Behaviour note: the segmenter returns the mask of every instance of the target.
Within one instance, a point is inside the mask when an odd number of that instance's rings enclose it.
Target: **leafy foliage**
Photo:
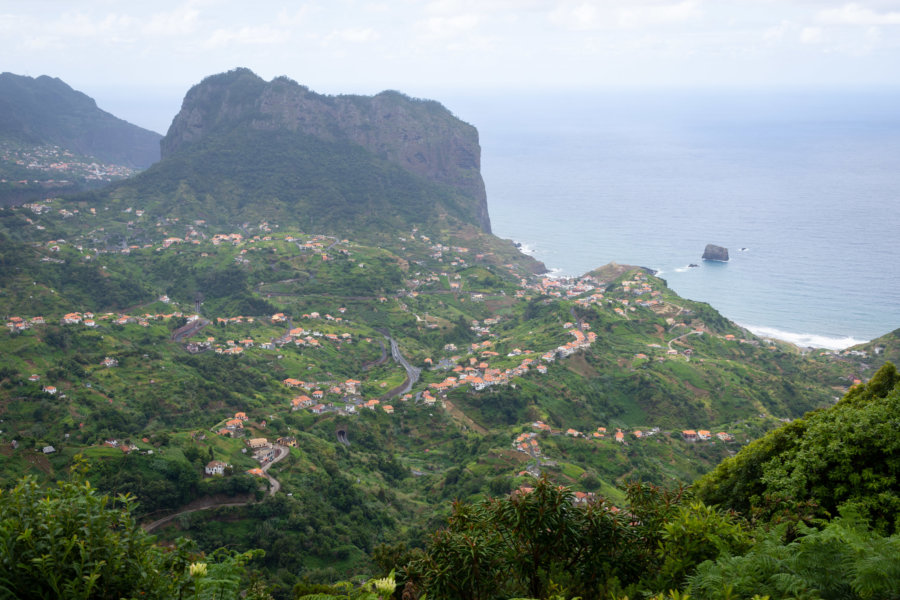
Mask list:
[[[597,597],[639,584],[655,588],[692,571],[696,564],[719,553],[745,547],[747,536],[738,520],[697,503],[680,509],[681,495],[638,483],[627,489],[630,509],[622,512],[603,502],[575,505],[572,493],[542,478],[532,490],[520,490],[504,498],[496,498],[473,504],[456,502],[446,527],[433,534],[426,556],[407,565],[406,576],[413,581],[422,581],[428,593],[440,598],[503,598],[520,595],[543,599],[551,595]]]
[[[132,516],[134,497],[123,495],[114,499],[96,492],[85,478],[86,463],[78,461],[72,471],[71,481],[59,481],[55,487],[43,491],[33,478],[26,477],[10,490],[0,490],[0,596],[22,600],[52,598],[94,600],[142,597],[161,600],[178,597],[237,599],[243,595],[244,566],[262,551],[240,554],[220,549],[206,558],[190,543],[180,539],[175,548],[168,550],[154,544],[154,538],[143,531]],[[261,600],[266,594],[247,595]]]
[[[756,510],[761,518],[771,518],[776,504],[771,499],[797,504],[811,501],[820,507],[823,515],[835,515],[841,506],[851,506],[880,530],[890,533],[898,530],[897,516],[900,512],[900,384],[900,377],[892,363],[886,363],[866,385],[855,387],[833,407],[810,414],[769,434],[745,448],[735,457],[725,460],[711,473],[695,483],[694,490],[705,502],[722,505],[745,512]]]
[[[838,518],[820,529],[803,528],[803,535],[789,542],[785,542],[786,524],[762,535],[745,555],[729,555],[700,565],[695,575],[688,577],[691,595],[699,599],[717,600],[749,598],[755,594],[765,594],[775,598],[854,600],[900,598],[900,535],[884,537],[868,529],[858,516],[849,514],[843,518]]]

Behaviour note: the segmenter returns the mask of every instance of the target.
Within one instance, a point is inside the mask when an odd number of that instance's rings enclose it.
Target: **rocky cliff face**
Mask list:
[[[489,234],[490,226],[484,185],[480,172],[480,149],[477,130],[453,116],[446,108],[434,101],[412,99],[397,92],[384,92],[372,97],[319,95],[285,77],[266,82],[247,69],[239,69],[227,73],[210,77],[191,89],[161,144],[163,158],[174,155],[220,130],[242,126],[260,130],[301,132],[329,142],[347,142],[361,146],[370,152],[415,174],[452,187],[464,193],[475,204],[478,226]]]

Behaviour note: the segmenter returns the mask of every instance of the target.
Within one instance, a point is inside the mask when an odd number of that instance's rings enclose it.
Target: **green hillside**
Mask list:
[[[447,185],[429,181],[373,154],[358,145],[342,142],[328,142],[304,133],[260,131],[246,126],[197,143],[188,154],[168,158],[137,176],[106,190],[85,197],[80,201],[120,211],[130,206],[143,207],[148,219],[204,220],[208,226],[230,229],[230,224],[247,224],[254,227],[264,223],[272,230],[303,230],[338,235],[381,236],[419,226],[433,231],[477,222],[475,208],[470,199]]]
[[[324,581],[371,569],[371,556],[381,542],[421,546],[456,497],[473,500],[510,491],[540,475],[617,504],[627,501],[621,487],[634,479],[665,485],[690,482],[781,421],[830,403],[872,368],[864,355],[824,352],[804,355],[784,344],[759,339],[733,325],[707,305],[680,298],[659,279],[641,268],[613,265],[578,280],[551,280],[533,274],[534,263],[509,244],[467,228],[433,237],[411,230],[382,236],[383,245],[259,225],[228,230],[176,217],[160,218],[134,205],[93,206],[83,198],[0,210],[3,282],[0,305],[10,324],[2,339],[0,402],[3,482],[29,472],[47,482],[62,475],[76,453],[85,453],[91,464],[90,477],[100,489],[137,495],[137,514],[149,521],[183,507],[210,501],[251,504],[181,516],[158,531],[165,539],[187,534],[206,548],[266,549],[265,568]],[[295,439],[296,447],[269,471],[282,488],[273,496],[264,495],[269,483],[242,474],[258,465],[246,444],[254,437]],[[407,379],[405,369],[392,359],[385,333],[397,341],[401,353],[422,375],[408,393],[391,394]],[[234,475],[221,479],[204,477],[204,467],[212,458],[229,464]],[[319,414],[293,400],[320,390],[325,409]],[[248,415],[236,438],[225,426],[239,411]],[[186,327],[200,300],[198,329]],[[289,378],[305,382],[304,387],[288,387]]]
[[[372,599],[376,591],[334,581],[394,573],[410,598],[584,597],[619,598],[679,589],[708,598],[752,598],[757,591],[777,597],[880,597],[879,581],[834,588],[809,564],[839,538],[842,570],[861,570],[858,553],[887,557],[896,542],[895,419],[897,332],[845,351],[807,350],[750,334],[706,304],[679,297],[655,272],[613,263],[576,278],[546,278],[544,266],[490,233],[478,164],[477,132],[437,104],[388,92],[371,98],[319,96],[284,78],[266,83],[245,69],[206,79],[191,90],[166,139],[166,157],[150,169],[106,189],[0,209],[0,422],[0,511],[26,511],[40,529],[57,510],[76,510],[66,527],[84,516],[116,520],[140,548],[128,560],[171,578],[147,578],[155,594],[200,592],[205,563],[234,598],[241,588],[251,597],[299,598],[311,594]],[[15,519],[0,519],[0,541],[9,549],[28,537]],[[48,562],[15,563],[19,580],[45,581]],[[736,563],[755,565],[772,580],[739,583],[734,573]],[[72,538],[65,527],[54,529],[26,552]],[[132,517],[176,551],[166,554],[136,529]],[[125,493],[136,499],[114,507],[101,495]]]
[[[160,135],[126,122],[98,108],[95,101],[86,95],[73,89],[61,80],[44,75],[36,78],[2,72],[0,76],[0,141],[16,142],[31,146],[52,145],[59,146],[78,155],[94,157],[98,161],[134,168],[146,168],[158,160]]]

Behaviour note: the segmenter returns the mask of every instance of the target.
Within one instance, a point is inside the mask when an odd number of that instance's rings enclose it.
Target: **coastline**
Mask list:
[[[800,348],[824,349],[838,351],[871,341],[861,336],[857,337],[853,335],[840,336],[816,333],[790,331],[767,325],[755,325],[737,321],[723,314],[726,318],[760,338],[777,340],[791,344]],[[571,275],[561,268],[548,265],[546,276],[552,278],[563,278],[578,277],[581,275]],[[513,239],[514,244],[525,254],[537,258],[538,252],[534,245]],[[656,276],[661,277],[666,271],[658,268],[644,267],[655,271]],[[676,268],[671,271],[679,273],[688,272],[689,266]],[[719,309],[713,304],[713,308]]]

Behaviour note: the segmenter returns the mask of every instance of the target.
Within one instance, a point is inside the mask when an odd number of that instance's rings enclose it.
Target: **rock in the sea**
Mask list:
[[[728,249],[723,247],[712,244],[708,244],[705,249],[701,259],[707,260],[711,260],[725,262],[729,261],[729,256]]]

